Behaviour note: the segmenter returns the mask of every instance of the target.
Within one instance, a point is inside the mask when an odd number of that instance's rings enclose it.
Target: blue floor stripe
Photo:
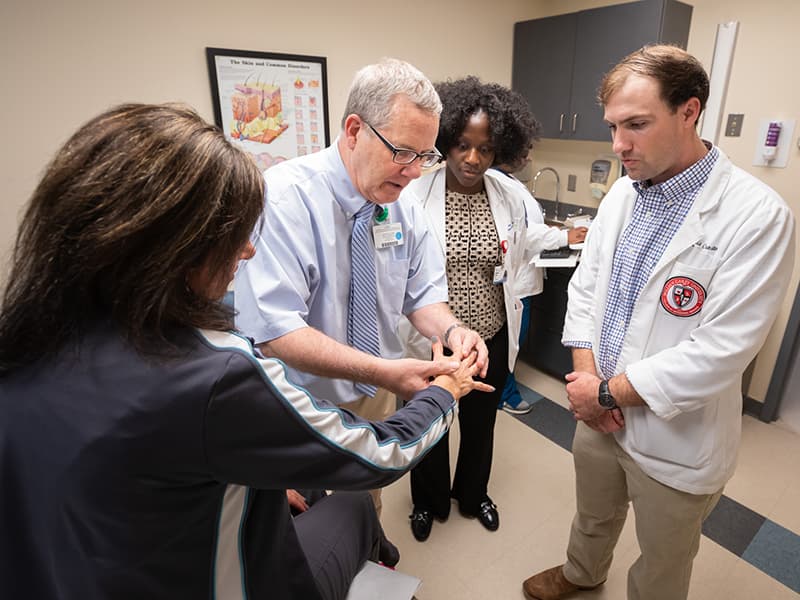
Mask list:
[[[796,592],[800,593],[800,536],[767,519],[743,554],[742,558]]]
[[[715,508],[703,524],[702,532],[707,537],[736,555],[741,557],[766,520],[766,518],[743,505],[723,495]]]
[[[516,417],[539,433],[568,451],[571,451],[572,443],[576,426],[576,423],[570,412],[558,404],[542,397],[539,401],[532,403],[533,407],[529,413]],[[525,386],[519,385],[521,396],[529,402],[528,391]]]
[[[703,526],[703,535],[754,566],[794,591],[800,593],[800,535],[786,529],[730,498],[723,495]],[[534,406],[528,414],[515,417],[548,439],[570,452],[576,426],[573,416],[567,409],[518,383],[521,396]]]

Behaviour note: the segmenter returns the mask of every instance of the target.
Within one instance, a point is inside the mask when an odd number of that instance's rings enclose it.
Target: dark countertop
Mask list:
[[[546,220],[562,222],[570,215],[575,216],[579,214],[584,215],[588,215],[592,217],[596,216],[597,208],[581,205],[573,204],[561,201],[559,203],[559,214],[554,219],[555,202],[554,200],[535,198],[539,203],[546,214]]]

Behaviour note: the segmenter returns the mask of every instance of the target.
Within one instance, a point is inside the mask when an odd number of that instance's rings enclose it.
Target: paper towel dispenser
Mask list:
[[[590,174],[590,191],[593,198],[599,201],[603,198],[608,191],[610,187],[620,175],[620,162],[616,156],[603,156],[593,161]]]

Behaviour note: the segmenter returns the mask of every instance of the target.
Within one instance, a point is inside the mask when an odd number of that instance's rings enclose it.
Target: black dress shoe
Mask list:
[[[471,513],[464,511],[459,505],[459,511],[463,517],[472,519],[477,518],[484,527],[490,531],[496,531],[499,527],[499,515],[496,506],[488,496],[480,505],[477,513]]]
[[[477,517],[481,524],[489,531],[496,531],[499,527],[499,516],[496,505],[488,498],[481,503],[478,512]]]
[[[416,540],[422,542],[428,539],[432,528],[433,520],[433,516],[431,512],[426,510],[418,510],[415,508],[409,517],[411,520],[411,530]]]

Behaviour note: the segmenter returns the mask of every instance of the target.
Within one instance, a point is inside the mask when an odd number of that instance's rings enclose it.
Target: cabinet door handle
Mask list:
[[[563,133],[563,127],[565,114],[563,113],[562,112],[560,116],[559,127],[559,133]]]
[[[572,133],[575,133],[576,131],[576,125],[577,121],[578,113],[574,113],[573,115],[572,122]]]

